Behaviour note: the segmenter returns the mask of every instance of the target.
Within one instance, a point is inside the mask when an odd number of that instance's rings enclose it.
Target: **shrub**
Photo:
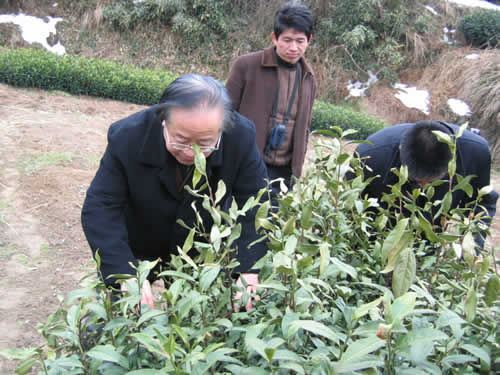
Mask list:
[[[350,138],[365,139],[371,134],[388,126],[385,122],[374,117],[351,109],[338,106],[322,101],[316,100],[314,106],[312,116],[311,130],[315,130],[328,129],[332,126],[337,126],[343,130],[352,129],[356,130],[357,133],[349,135]]]
[[[498,47],[500,40],[500,11],[493,10],[481,9],[461,18],[458,25],[458,29],[463,35],[466,41],[474,46],[482,48],[489,47]]]
[[[57,90],[64,91],[77,95],[87,95],[107,98],[147,105],[157,103],[164,89],[175,77],[171,73],[138,68],[106,60],[92,59],[70,55],[59,56],[47,51],[30,49],[15,49],[0,54],[0,81],[16,86],[27,87],[35,87],[48,90]]]
[[[40,374],[263,374],[389,374],[444,374],[448,375],[497,373],[494,367],[498,357],[498,278],[490,262],[495,262],[493,254],[475,252],[473,237],[478,231],[478,219],[471,208],[454,210],[443,202],[440,212],[451,221],[442,232],[424,217],[435,183],[409,197],[400,190],[408,177],[403,168],[399,173],[400,179],[386,198],[392,209],[378,212],[378,201],[362,197],[362,191],[366,186],[358,160],[344,150],[341,138],[327,138],[312,169],[281,199],[279,208],[268,217],[269,203],[252,198],[242,207],[233,206],[225,213],[216,205],[226,188],[220,183],[216,192],[209,191],[206,183],[207,175],[198,152],[191,193],[203,199],[202,206],[218,219],[212,228],[204,228],[200,218],[177,255],[173,255],[164,274],[168,282],[153,310],[140,305],[142,284],[155,263],[142,261],[135,277],[122,276],[128,290],[114,302],[101,281],[86,279],[83,288],[72,292],[56,312],[37,327],[47,343],[37,348],[0,351],[4,357],[25,360],[16,371],[25,375],[37,362],[41,369]],[[242,232],[235,219],[257,207],[256,228],[266,228],[269,253],[256,264],[264,292],[252,311],[232,312],[232,296],[245,288],[235,286],[230,276],[235,263],[228,254],[234,251],[232,245]],[[346,181],[344,174],[350,167],[358,177]],[[467,178],[454,188],[471,189]],[[411,217],[401,218],[403,206],[411,212]],[[425,208],[416,204],[416,198],[425,201]],[[331,132],[343,135],[338,127]],[[249,297],[245,291],[242,303]]]

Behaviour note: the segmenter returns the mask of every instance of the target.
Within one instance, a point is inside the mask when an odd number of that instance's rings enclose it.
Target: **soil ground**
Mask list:
[[[0,84],[0,275],[0,293],[2,300],[0,307],[0,349],[36,346],[43,343],[36,330],[36,324],[45,320],[47,316],[55,311],[59,302],[58,298],[77,288],[80,278],[94,270],[89,249],[80,225],[80,211],[87,188],[96,171],[100,157],[106,147],[106,132],[111,123],[143,108],[137,105],[88,97],[77,97],[31,89],[20,89]],[[0,374],[14,374],[15,363],[0,358]],[[500,219],[492,227],[493,236],[488,241],[489,246],[500,244]],[[496,189],[500,189],[500,175],[496,174],[492,182]]]

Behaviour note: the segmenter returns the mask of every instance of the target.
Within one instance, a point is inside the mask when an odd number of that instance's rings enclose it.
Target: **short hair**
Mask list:
[[[431,132],[435,131],[439,131],[450,134],[450,130],[444,125],[436,121],[428,121],[426,120],[417,122],[406,131],[402,136],[400,143],[400,154],[401,164],[408,166],[408,176],[415,179],[431,181],[440,177],[446,173],[448,169],[448,164],[452,157],[452,155],[448,144],[439,141],[437,137]]]
[[[226,130],[233,124],[232,103],[226,88],[222,83],[211,77],[197,74],[187,74],[179,77],[172,82],[163,92],[156,110],[158,116],[168,127],[172,109],[177,108],[190,110],[202,107],[213,108],[219,106],[223,111],[223,116],[222,131]]]
[[[280,34],[287,29],[293,29],[300,32],[304,32],[308,40],[311,38],[313,25],[313,19],[311,10],[304,5],[296,2],[287,2],[279,9],[275,15],[274,26],[274,34],[278,40]]]

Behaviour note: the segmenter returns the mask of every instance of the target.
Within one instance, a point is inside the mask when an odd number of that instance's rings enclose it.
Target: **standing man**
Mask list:
[[[296,3],[287,3],[275,14],[274,30],[271,34],[272,46],[264,50],[239,57],[232,65],[226,85],[235,109],[255,123],[257,132],[257,145],[264,158],[270,179],[284,178],[286,186],[291,187],[291,176],[300,177],[302,170],[306,152],[316,87],[316,83],[313,71],[303,58],[305,52],[311,40],[313,21],[311,11],[303,5]]]
[[[448,164],[452,157],[451,152],[448,145],[438,140],[432,131],[440,131],[452,137],[457,133],[459,126],[437,121],[419,121],[421,122],[400,124],[386,128],[373,134],[367,138],[368,143],[360,144],[356,150],[360,158],[364,158],[365,166],[365,178],[375,177],[365,189],[363,193],[378,199],[382,206],[387,204],[380,201],[383,193],[390,194],[392,186],[398,182],[398,176],[391,171],[394,168],[399,170],[402,165],[406,165],[408,169],[408,182],[403,187],[404,191],[411,196],[412,189],[422,188],[436,180],[449,180],[448,169]],[[472,195],[468,196],[464,190],[458,189],[452,194],[451,208],[465,207],[476,199],[479,191],[482,187],[490,185],[490,177],[491,159],[488,142],[482,137],[470,131],[466,130],[457,140],[456,147],[456,174],[465,177],[471,175],[475,176],[469,181],[473,189]],[[483,206],[487,213],[482,221],[489,225],[496,212],[497,192],[493,191],[483,196],[477,211],[483,211]],[[449,184],[442,184],[436,187],[432,200],[442,200],[449,188]],[[485,234],[476,239],[478,246],[483,247]],[[434,205],[433,212],[428,213],[430,221],[440,207]],[[454,178],[451,186],[456,186],[458,179]],[[439,219],[433,222],[441,223]]]
[[[116,281],[107,277],[112,274],[134,274],[135,270],[128,264],[143,260],[153,260],[160,258],[164,262],[183,245],[189,231],[177,223],[179,219],[189,226],[193,226],[196,221],[196,214],[192,207],[193,202],[201,200],[186,192],[184,186],[190,183],[194,168],[194,156],[193,145],[197,144],[205,155],[207,173],[212,190],[216,192],[219,181],[223,181],[227,189],[226,195],[222,198],[221,205],[233,195],[239,207],[266,185],[266,168],[255,142],[255,128],[251,122],[232,110],[230,99],[224,86],[211,77],[191,74],[182,76],[169,85],[163,95],[160,104],[134,114],[111,125],[108,134],[108,144],[97,172],[87,192],[82,212],[82,226],[93,253],[99,250],[101,261],[101,272],[107,285]],[[250,286],[257,284],[257,275],[249,272],[256,261],[266,253],[267,249],[262,241],[251,247],[248,246],[259,237],[255,231],[254,215],[248,213],[242,220],[242,233],[237,244],[239,266],[237,270]],[[142,303],[152,306],[153,300],[150,283],[146,281],[142,293]],[[209,213],[201,208],[199,213],[206,228],[210,228],[213,221]],[[151,273],[149,282],[155,280],[155,275]],[[202,208],[201,201],[196,206]]]

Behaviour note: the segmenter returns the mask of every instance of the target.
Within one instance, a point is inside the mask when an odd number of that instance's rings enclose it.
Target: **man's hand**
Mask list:
[[[236,285],[245,288],[241,278],[244,278],[245,282],[248,286],[246,287],[245,292],[249,294],[250,296],[246,305],[246,311],[250,311],[252,308],[252,299],[260,300],[260,296],[256,294],[259,284],[258,279],[258,274],[254,273],[245,273],[240,275],[240,276],[236,282]],[[240,308],[240,301],[243,296],[243,292],[237,292],[235,296],[235,302],[233,306],[235,312],[239,312]]]
[[[152,310],[154,307],[154,297],[152,291],[150,282],[147,280],[145,280],[142,287],[142,295],[141,302],[140,300],[141,305],[148,305]],[[127,291],[126,283],[122,283],[121,286],[121,290],[123,291]]]

